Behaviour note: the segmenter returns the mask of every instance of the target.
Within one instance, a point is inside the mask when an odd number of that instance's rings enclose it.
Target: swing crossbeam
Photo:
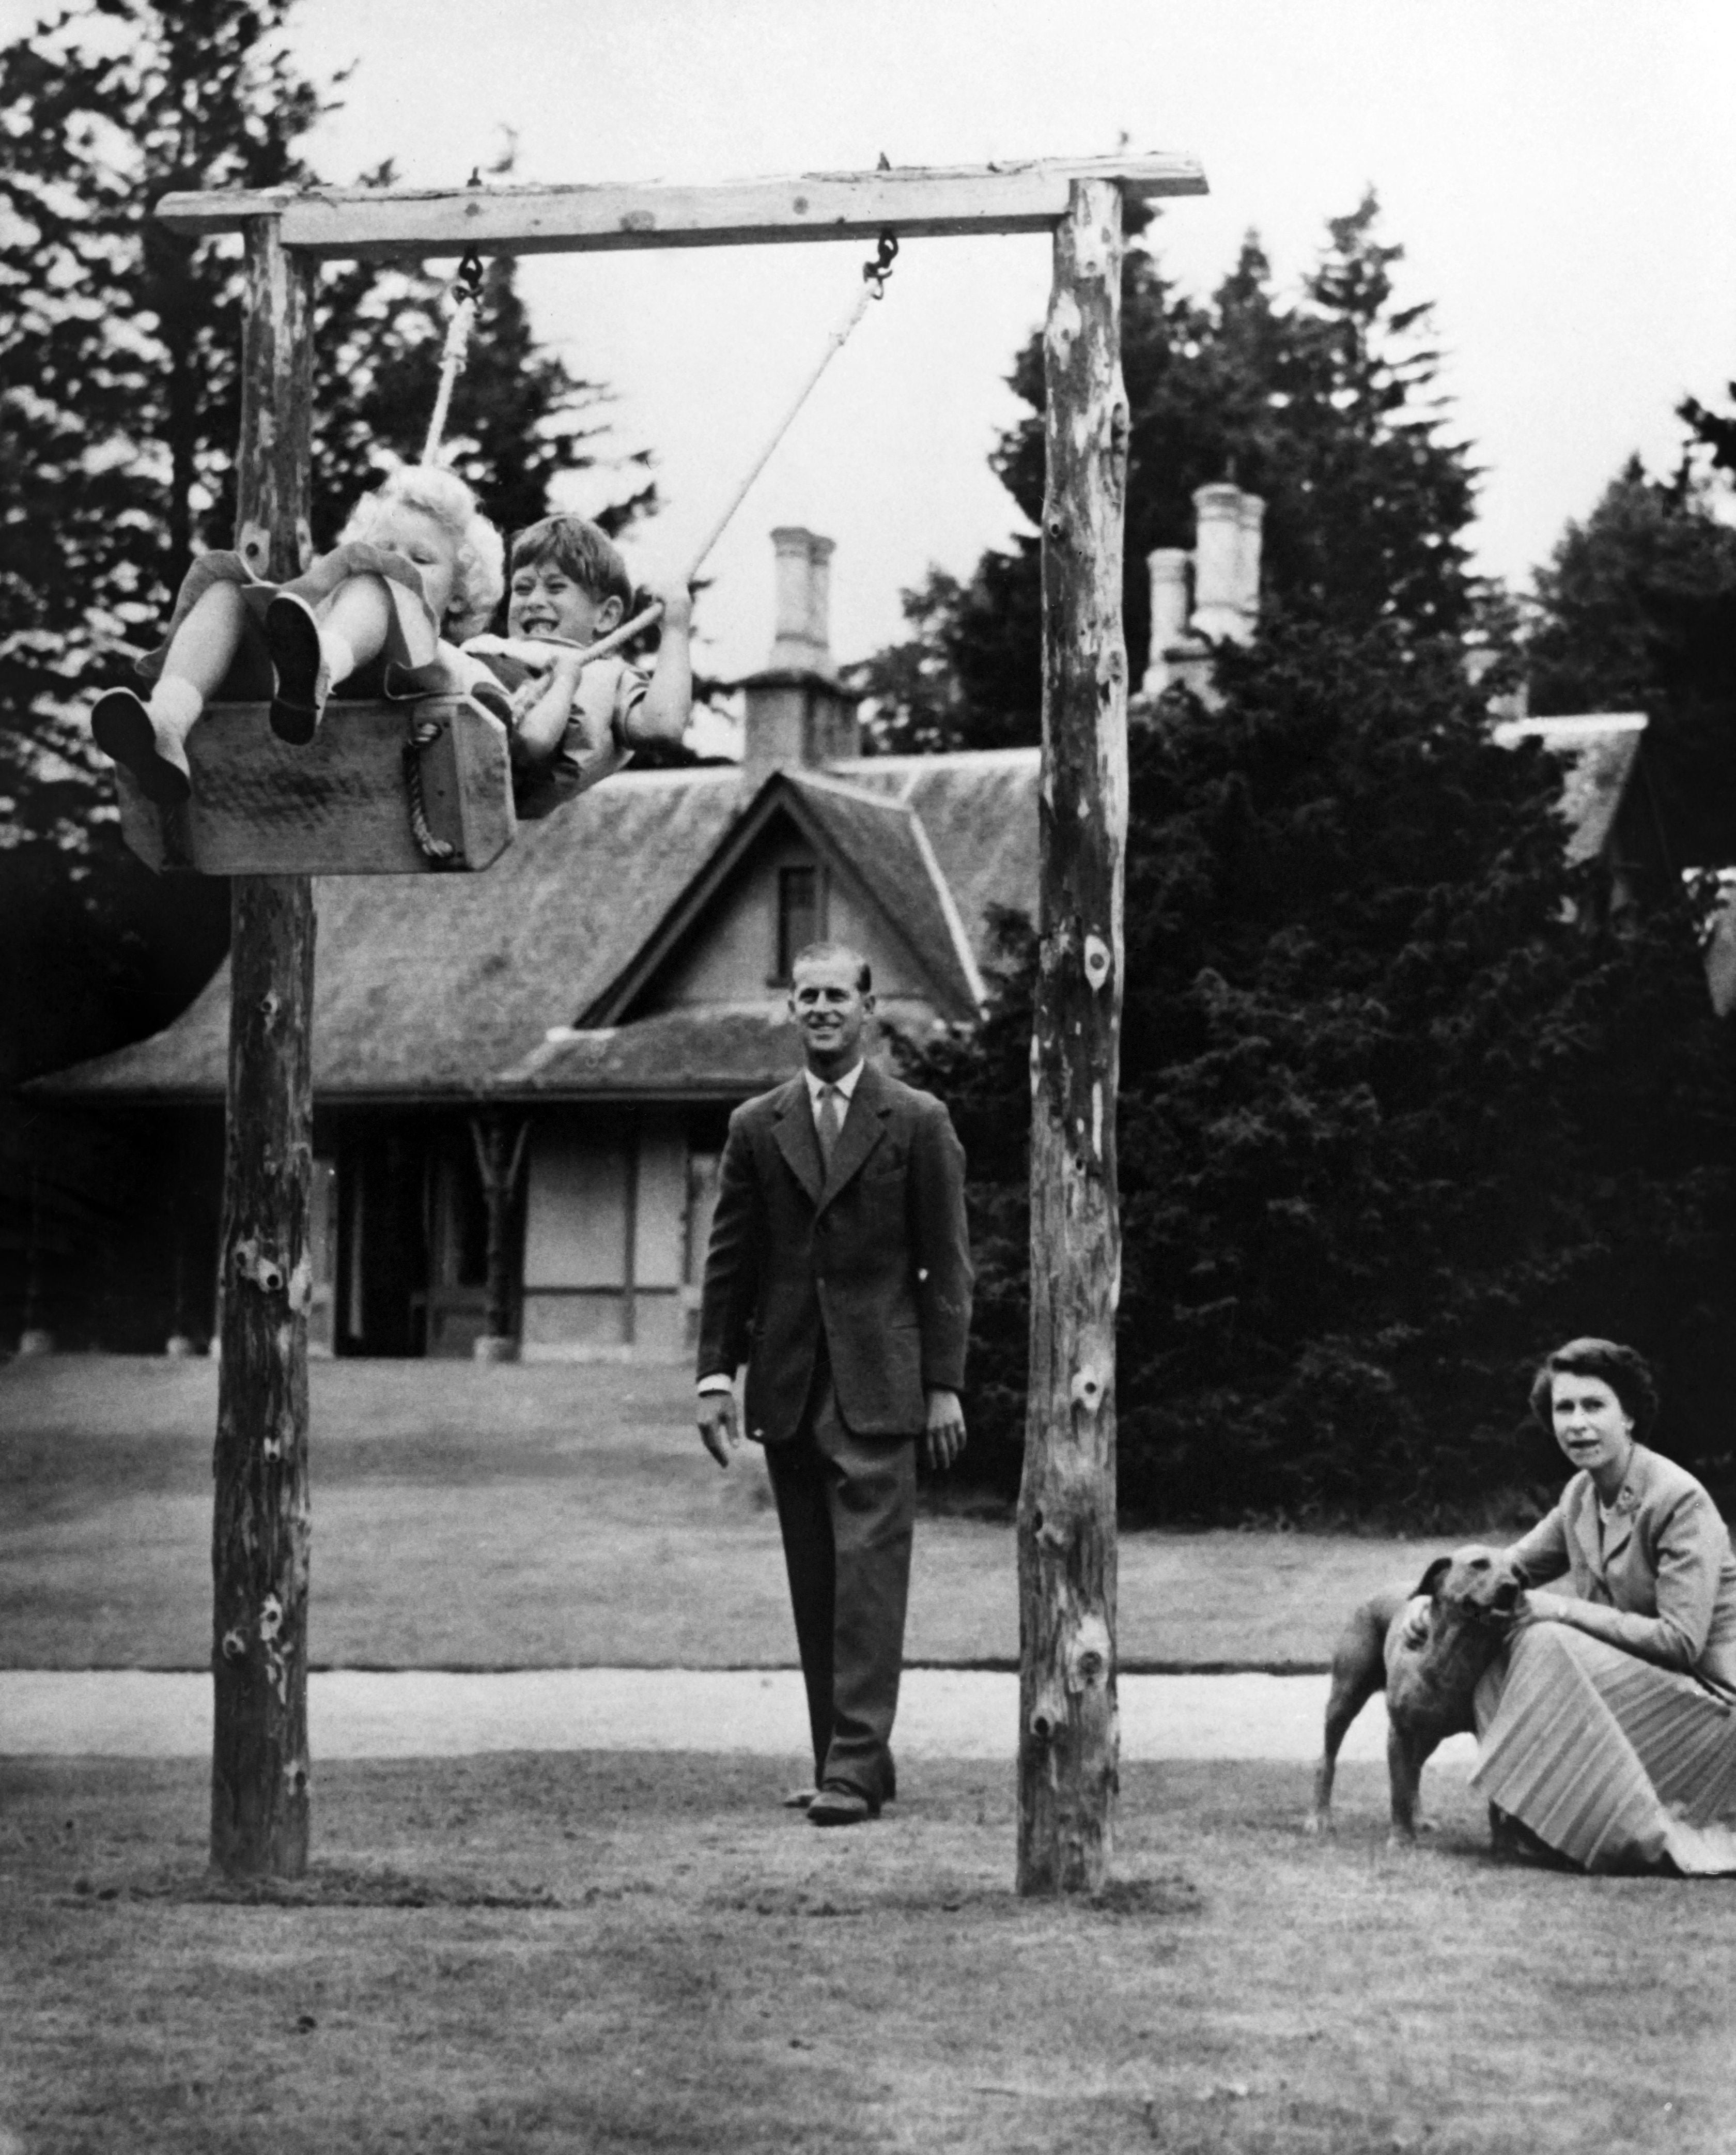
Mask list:
[[[860,172],[820,173],[697,186],[656,182],[435,190],[310,188],[169,193],[158,202],[156,217],[171,229],[197,236],[239,229],[256,218],[274,218],[284,248],[320,259],[432,258],[467,253],[589,252],[870,239],[887,230],[901,238],[1052,232],[1066,212],[1071,185],[1079,181],[1112,182],[1127,200],[1204,194],[1208,184],[1198,161],[1185,154],[1153,153],[1092,159],[1021,161],[968,167],[896,167]]]

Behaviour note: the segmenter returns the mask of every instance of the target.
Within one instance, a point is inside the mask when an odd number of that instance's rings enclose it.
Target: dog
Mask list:
[[[1477,1685],[1508,1636],[1519,1609],[1522,1583],[1502,1550],[1470,1544],[1430,1564],[1412,1594],[1384,1590],[1359,1605],[1350,1620],[1334,1656],[1322,1755],[1315,1773],[1313,1805],[1305,1829],[1315,1835],[1331,1830],[1330,1806],[1337,1753],[1351,1722],[1374,1692],[1385,1688],[1388,1717],[1387,1758],[1391,1787],[1391,1845],[1409,1845],[1416,1839],[1417,1794],[1423,1765],[1447,1736],[1474,1730],[1473,1701]],[[1410,1605],[1419,1595],[1428,1599],[1419,1625],[1408,1620]]]

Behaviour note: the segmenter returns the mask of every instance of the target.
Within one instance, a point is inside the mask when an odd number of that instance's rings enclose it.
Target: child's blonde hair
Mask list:
[[[385,508],[398,503],[426,514],[454,535],[457,542],[453,589],[442,631],[457,642],[486,627],[503,591],[503,543],[498,530],[481,513],[471,488],[454,473],[442,466],[402,465],[357,503],[340,535],[340,541],[370,540]]]

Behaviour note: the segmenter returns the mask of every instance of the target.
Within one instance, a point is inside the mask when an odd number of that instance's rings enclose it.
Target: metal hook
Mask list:
[[[483,294],[485,266],[481,257],[472,251],[462,257],[453,287],[455,295],[461,301],[467,300],[474,305],[479,303]]]
[[[889,228],[882,230],[878,238],[876,259],[862,266],[863,280],[871,287],[873,297],[877,299],[883,298],[886,283],[899,251],[899,243],[896,235]]]

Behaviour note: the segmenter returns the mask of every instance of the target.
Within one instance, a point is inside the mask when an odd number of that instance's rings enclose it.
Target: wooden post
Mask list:
[[[511,1208],[521,1169],[529,1126],[528,1117],[521,1122],[514,1140],[508,1145],[504,1118],[498,1113],[471,1118],[470,1130],[487,1211],[485,1342],[477,1348],[480,1359],[505,1360],[514,1358],[518,1344],[513,1331],[513,1300],[509,1232]]]
[[[212,1548],[214,1719],[211,1830],[211,1862],[226,1875],[299,1876],[306,1868],[310,1809],[306,1712],[309,1508],[307,1319],[312,1290],[309,1227],[312,1110],[310,1031],[315,939],[311,883],[304,876],[237,878],[232,893],[232,1002],[221,1276],[221,1354]],[[283,250],[274,218],[248,223],[248,284],[237,502],[237,547],[258,571],[280,579],[296,574],[307,548],[312,354],[312,273]]]
[[[1112,181],[1076,180],[1055,234],[1052,294],[1045,333],[1047,484],[1042,530],[1044,672],[1040,829],[1040,971],[1034,1009],[1031,1171],[1031,1325],[1026,1446],[1018,1520],[1022,1654],[1018,1888],[1024,1895],[1091,1891],[1103,1881],[1111,1856],[1119,1749],[1114,1640],[1116,1589],[1115,1330],[1120,1264],[1115,1137],[1123,947],[1123,860],[1126,822],[1126,660],[1122,624],[1123,521],[1128,415],[1120,367],[1120,290],[1124,237],[1121,193]]]

